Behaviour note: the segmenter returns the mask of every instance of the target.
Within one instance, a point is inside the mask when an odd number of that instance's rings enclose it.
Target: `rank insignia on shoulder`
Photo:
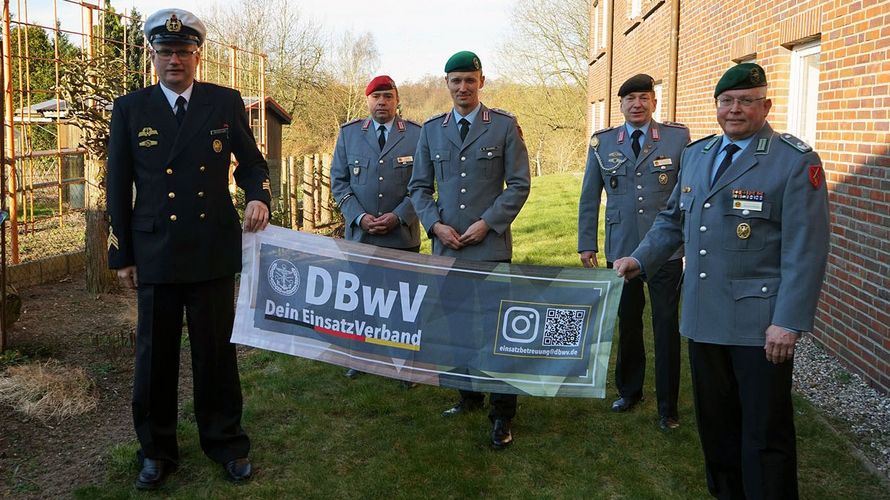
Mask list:
[[[139,137],[150,137],[156,135],[158,135],[158,131],[150,127],[145,127],[136,135]]]
[[[144,147],[152,147],[158,145],[158,141],[154,140],[148,140],[148,139],[138,143],[139,146]]]
[[[667,126],[677,128],[687,129],[688,127],[681,123],[675,122],[665,121],[667,122],[661,122],[661,124]]]
[[[342,125],[341,123],[341,128],[359,122],[363,120],[363,118],[358,118],[350,121],[344,122]]]
[[[424,123],[430,122],[431,121],[436,120],[445,116],[446,116],[447,113],[439,113],[428,118]]]
[[[707,152],[712,148],[713,148],[715,144],[720,141],[720,136],[713,136],[710,140],[704,147],[702,151],[703,153]],[[689,145],[694,144],[693,142]],[[697,142],[699,141],[694,141]]]
[[[788,133],[785,133],[780,136],[784,142],[785,142],[801,152],[804,153],[812,151],[811,147],[801,140]]]
[[[816,165],[811,165],[808,167],[809,175],[809,182],[813,185],[814,189],[819,189],[824,179],[824,171],[822,165],[818,164]]]

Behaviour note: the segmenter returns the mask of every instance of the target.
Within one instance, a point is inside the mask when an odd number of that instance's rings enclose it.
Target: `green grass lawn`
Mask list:
[[[627,415],[608,411],[614,389],[610,375],[607,400],[522,398],[514,426],[515,444],[500,453],[488,449],[489,425],[484,411],[448,420],[438,415],[456,400],[456,391],[425,386],[405,391],[395,381],[368,375],[349,381],[339,367],[254,349],[244,356],[240,366],[245,399],[244,424],[253,441],[254,479],[248,484],[234,487],[223,479],[222,469],[201,454],[190,401],[182,404],[180,427],[181,468],[161,488],[160,495],[181,498],[543,498],[707,498],[702,457],[695,428],[685,347],[680,397],[681,428],[667,435],[657,430],[650,341],[644,404]],[[564,174],[534,179],[531,197],[514,225],[514,262],[566,266],[580,266],[576,252],[576,225],[580,175]],[[876,499],[890,496],[886,488],[849,453],[844,440],[824,425],[813,407],[798,398],[796,406],[802,498]],[[144,497],[131,488],[137,472],[134,456],[137,445],[134,440],[109,451],[107,478],[104,484],[79,488],[79,499]]]

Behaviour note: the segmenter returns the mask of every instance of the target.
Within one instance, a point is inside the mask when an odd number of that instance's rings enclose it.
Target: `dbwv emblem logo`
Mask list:
[[[281,295],[290,296],[294,295],[300,286],[300,275],[298,270],[294,264],[287,260],[283,259],[276,259],[270,266],[268,270],[268,277],[269,283],[273,290]]]

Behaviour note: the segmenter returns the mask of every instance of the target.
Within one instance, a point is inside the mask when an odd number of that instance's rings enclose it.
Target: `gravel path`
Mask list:
[[[798,344],[795,351],[793,384],[796,391],[825,413],[842,421],[845,428],[838,428],[842,433],[856,435],[854,444],[880,472],[890,480],[890,395],[882,395],[870,386],[858,375],[852,374],[841,366],[837,360],[828,354],[809,336],[804,336]],[[831,422],[836,427],[840,427],[836,422]]]

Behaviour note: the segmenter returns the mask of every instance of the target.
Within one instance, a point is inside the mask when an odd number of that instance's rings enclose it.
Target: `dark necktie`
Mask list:
[[[469,129],[470,122],[463,118],[459,121],[460,129],[460,135],[462,142],[464,141],[468,133]]]
[[[185,98],[181,96],[179,96],[176,101],[176,105],[177,109],[175,115],[177,121],[179,125],[182,125],[186,112],[186,106],[187,102]]]
[[[378,138],[378,143],[381,150],[382,151],[386,142],[385,131],[385,126],[383,125],[379,125],[377,129],[379,133]]]
[[[711,185],[712,187],[723,174],[731,164],[733,159],[733,155],[741,149],[740,147],[735,144],[731,143],[725,146],[723,150],[725,152],[725,156],[718,167]]]
[[[635,157],[638,157],[641,150],[641,146],[639,142],[640,138],[643,134],[641,130],[635,130],[632,134],[631,138],[632,142],[631,146],[634,153]]]

